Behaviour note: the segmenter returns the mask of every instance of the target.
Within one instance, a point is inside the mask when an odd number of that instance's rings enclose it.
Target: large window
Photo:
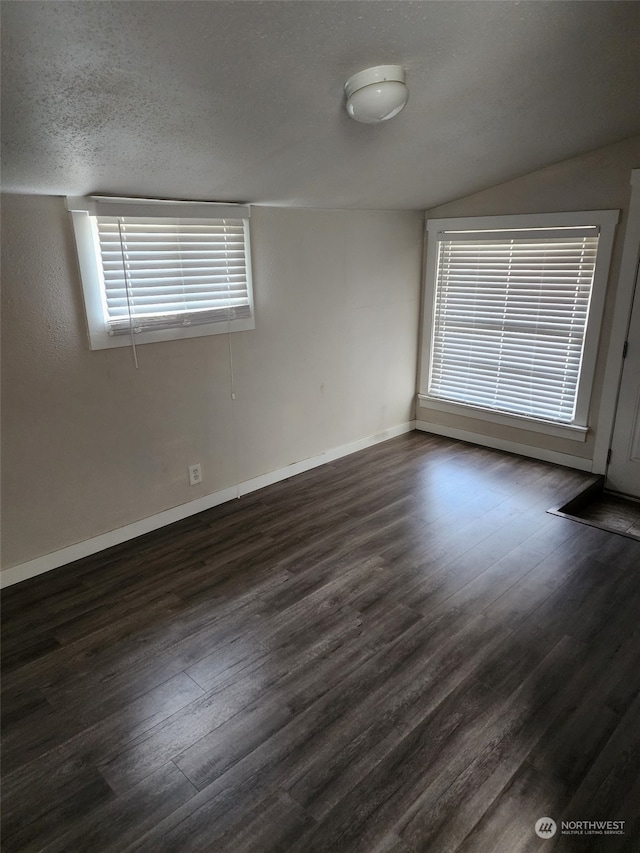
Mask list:
[[[133,339],[140,343],[254,328],[249,241],[249,207],[193,202],[173,202],[92,197],[67,199],[67,205],[73,216],[91,345],[93,349],[126,345]]]
[[[428,223],[427,280],[420,403],[425,406],[507,423],[584,440],[587,429],[588,408],[617,210],[584,213],[480,218],[460,220],[433,220]]]

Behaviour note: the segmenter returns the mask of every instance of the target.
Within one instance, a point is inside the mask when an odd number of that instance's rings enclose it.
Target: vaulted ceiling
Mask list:
[[[99,193],[340,208],[428,208],[593,149],[640,133],[640,2],[628,2],[409,0],[285,0],[218,2],[106,2],[6,2],[2,6],[3,78],[3,190],[52,194]],[[388,63],[404,65],[411,98],[399,117],[378,126],[356,124],[345,113],[343,87],[347,77],[366,67]]]

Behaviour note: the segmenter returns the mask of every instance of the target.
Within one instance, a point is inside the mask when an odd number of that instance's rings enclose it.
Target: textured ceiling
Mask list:
[[[325,207],[428,208],[576,155],[640,133],[640,2],[509,2],[325,0],[206,2],[59,2],[5,2],[2,6],[3,76],[3,190],[55,194],[99,193]],[[409,104],[397,118],[378,126],[358,125],[344,111],[343,83],[354,71],[385,62],[405,65],[410,93]]]

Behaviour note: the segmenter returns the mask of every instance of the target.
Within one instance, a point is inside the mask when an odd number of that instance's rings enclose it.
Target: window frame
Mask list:
[[[250,231],[250,206],[246,205],[204,202],[176,201],[89,196],[85,197],[67,197],[66,204],[72,218],[82,287],[90,348],[94,350],[131,346],[133,336],[136,346],[142,344],[250,330],[255,329]],[[110,334],[107,328],[105,310],[105,293],[102,274],[100,248],[91,216],[118,216],[172,218],[230,218],[242,220],[244,224],[245,260],[250,317],[190,325],[140,331],[133,334]]]
[[[419,366],[418,399],[420,407],[569,439],[585,442],[589,430],[588,417],[590,404],[616,224],[619,219],[619,210],[595,210],[591,211],[453,218],[449,219],[428,219],[426,225],[427,244],[423,296],[421,358]],[[579,227],[596,225],[599,229],[599,240],[580,373],[578,381],[574,421],[570,425],[525,415],[508,413],[474,405],[435,398],[428,394],[428,387],[433,339],[438,256],[437,233],[444,231],[492,231],[504,229],[525,230],[529,228]]]

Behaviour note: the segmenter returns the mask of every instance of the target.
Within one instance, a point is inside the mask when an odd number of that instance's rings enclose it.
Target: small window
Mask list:
[[[423,374],[421,405],[464,413],[472,417],[508,423],[584,440],[600,325],[617,210],[583,213],[429,221],[428,275],[426,299]]]
[[[249,210],[247,206],[192,202],[176,202],[91,197],[67,199],[67,207],[72,213],[80,266],[91,347],[97,349],[130,344],[133,335],[136,344],[164,340],[245,330],[254,328],[249,237]]]

